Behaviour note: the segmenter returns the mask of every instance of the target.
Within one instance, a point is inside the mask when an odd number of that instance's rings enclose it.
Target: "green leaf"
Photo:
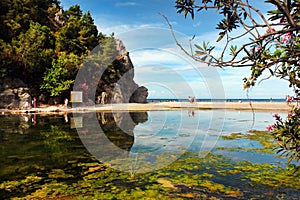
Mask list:
[[[205,42],[203,40],[203,48],[205,52],[207,48],[206,49],[207,46]]]
[[[203,57],[202,56],[201,60],[204,61],[206,60],[208,56],[207,55]]]
[[[225,35],[225,32],[221,32],[220,31],[219,36],[216,42],[218,42],[222,40]]]
[[[274,74],[273,70],[269,68],[269,70],[272,76],[274,75]]]
[[[195,56],[201,56],[205,54],[205,52],[201,51],[195,51]]]
[[[245,11],[243,14],[244,20],[246,20],[248,15]]]
[[[196,44],[195,43],[195,47],[200,50],[203,51],[205,50],[200,46]]]

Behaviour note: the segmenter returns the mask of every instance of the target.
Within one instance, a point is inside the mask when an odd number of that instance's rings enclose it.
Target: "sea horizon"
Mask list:
[[[252,99],[242,98],[236,98],[218,99],[210,99],[206,98],[200,99],[202,98],[196,98],[196,102],[284,102],[287,100],[283,98],[256,98]],[[190,100],[186,99],[166,98],[150,98],[146,100],[148,103],[165,102],[187,102]]]

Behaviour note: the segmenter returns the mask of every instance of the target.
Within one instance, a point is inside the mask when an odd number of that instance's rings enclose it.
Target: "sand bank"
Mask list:
[[[270,102],[252,102],[251,104],[248,102],[239,103],[237,102],[199,102],[195,103],[181,102],[160,102],[158,103],[153,103],[139,104],[135,103],[125,104],[110,104],[91,106],[74,106],[71,108],[65,108],[61,105],[57,106],[46,106],[38,108],[34,108],[26,110],[12,110],[0,109],[0,113],[5,114],[13,113],[17,114],[24,113],[61,113],[84,112],[89,112],[102,111],[106,112],[115,111],[137,111],[166,110],[175,110],[190,109],[194,110],[209,109],[225,109],[229,110],[260,111],[265,112],[269,111],[276,112],[287,112],[292,108],[282,101],[282,103]]]

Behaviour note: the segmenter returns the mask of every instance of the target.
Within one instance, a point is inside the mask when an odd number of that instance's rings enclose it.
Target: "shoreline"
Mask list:
[[[251,102],[253,103],[245,102],[240,103],[238,102],[197,102],[193,103],[185,102],[159,102],[155,103],[133,103],[111,104],[98,104],[94,106],[75,106],[70,108],[66,108],[62,105],[50,106],[42,106],[37,108],[33,108],[25,110],[18,110],[0,109],[0,114],[46,114],[71,113],[94,112],[123,112],[127,111],[131,112],[146,111],[155,111],[178,110],[208,110],[219,109],[228,110],[247,111],[270,112],[287,112],[291,110],[291,104],[290,106],[283,102]]]

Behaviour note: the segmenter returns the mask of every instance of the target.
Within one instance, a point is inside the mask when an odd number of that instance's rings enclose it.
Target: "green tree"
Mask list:
[[[34,93],[44,92],[47,97],[61,95],[63,91],[68,90],[72,87],[77,72],[84,58],[97,46],[100,41],[106,39],[105,35],[99,33],[90,12],[83,13],[79,5],[72,6],[64,12],[60,5],[59,0],[0,0],[0,78],[8,77],[19,78],[29,85],[30,88],[35,89]],[[95,68],[91,70],[97,71]]]
[[[22,32],[26,32],[30,25],[30,21],[33,21],[49,27],[52,25],[51,16],[51,11],[53,14],[53,9],[49,9],[54,7],[59,8],[59,1],[55,0],[1,0],[0,5],[0,26],[1,30],[0,34],[0,38],[3,38],[6,42],[10,42],[12,38],[16,37]]]
[[[7,44],[4,40],[0,39],[0,78],[2,78],[8,75],[8,74],[12,74],[12,66],[16,66],[13,57],[13,50],[12,46],[8,43]]]
[[[81,44],[86,47],[86,49],[90,51],[98,45],[99,41],[98,31],[93,19],[89,11],[88,12],[83,14],[82,18],[80,20],[80,24],[79,39]]]
[[[19,72],[19,74],[23,75],[25,81],[28,82],[39,85],[42,79],[42,75],[45,70],[51,66],[53,54],[54,44],[54,38],[50,30],[47,26],[43,26],[36,22],[31,21],[29,29],[25,33],[21,33],[15,40],[14,37],[12,43],[15,51],[16,59],[20,64],[18,65],[22,66],[22,71]],[[17,70],[12,70],[15,72]]]
[[[67,10],[63,13],[64,20],[65,19],[67,21],[72,17],[79,19],[82,17],[82,11],[79,5],[77,4],[72,6]]]
[[[300,13],[300,0],[265,0],[265,3],[270,4],[274,10],[268,10],[268,18],[248,0],[204,0],[200,1],[194,0],[176,0],[175,6],[178,13],[182,13],[186,17],[190,15],[193,20],[196,13],[205,12],[214,9],[221,19],[216,28],[219,32],[219,37],[215,39],[218,42],[222,41],[224,44],[220,54],[217,54],[214,46],[210,46],[205,40],[202,44],[197,44],[191,45],[192,51],[184,49],[182,45],[177,40],[173,30],[172,33],[178,46],[188,55],[195,60],[216,67],[249,67],[251,70],[251,75],[244,79],[244,88],[246,89],[256,84],[263,75],[267,75],[266,79],[273,76],[287,80],[294,89],[296,97],[300,95]],[[300,159],[300,130],[300,123],[299,108],[292,108],[291,112],[288,116],[286,121],[277,118],[277,123],[269,129],[280,144],[280,149],[289,152],[290,158]],[[242,39],[246,42],[238,46],[235,42]],[[167,18],[163,15],[168,23],[172,30],[172,27]],[[233,30],[238,30],[234,34]],[[293,131],[290,130],[293,126]]]
[[[47,70],[43,78],[43,82],[41,85],[41,90],[44,91],[51,96],[58,96],[64,91],[68,90],[73,85],[75,78],[76,75],[80,65],[83,59],[76,55],[72,53],[68,54],[64,53],[60,53],[58,59],[53,61],[52,66],[52,67]]]
[[[90,51],[97,45],[99,41],[98,32],[97,28],[89,12],[82,14],[79,5],[75,5],[70,7],[64,14],[64,18],[66,19],[65,24],[58,32],[57,40],[56,43],[57,47],[57,51],[61,52],[74,53],[80,55],[86,54]]]

